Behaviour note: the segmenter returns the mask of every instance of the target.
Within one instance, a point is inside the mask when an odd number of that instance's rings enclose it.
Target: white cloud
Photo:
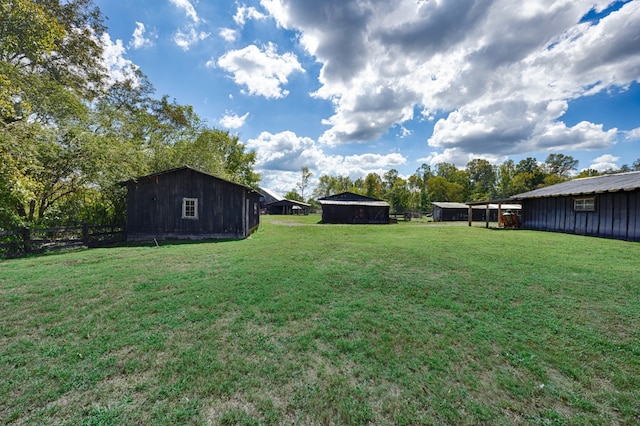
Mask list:
[[[625,138],[626,139],[632,141],[640,141],[640,127],[639,127],[626,132],[624,132]]]
[[[626,89],[633,81],[640,81],[640,46],[637,29],[640,25],[640,1],[629,2],[596,22],[579,22],[591,9],[604,10],[612,2],[539,0],[527,1],[525,6],[506,0],[480,0],[470,3],[466,0],[432,1],[399,0],[392,2],[366,2],[358,0],[328,0],[321,2],[298,0],[261,0],[261,4],[281,27],[297,31],[301,46],[323,65],[319,77],[321,86],[313,96],[332,101],[335,113],[323,121],[329,128],[318,140],[329,145],[378,139],[392,127],[414,119],[413,111],[418,106],[429,116],[445,114],[427,140],[437,156],[465,158],[469,154],[493,156],[506,152],[518,154],[551,150],[606,149],[616,142],[617,129],[605,130],[600,123],[579,123],[570,127],[560,121],[573,100],[613,88]]]
[[[243,116],[239,116],[236,114],[232,114],[226,113],[219,121],[220,125],[228,129],[236,129],[242,127],[249,115],[249,113],[244,114]]]
[[[193,45],[200,41],[207,39],[211,34],[206,32],[197,30],[194,26],[190,26],[182,30],[178,30],[174,36],[172,41],[181,48],[186,51],[190,49],[192,45]]]
[[[233,50],[226,53],[218,59],[217,65],[228,72],[233,74],[233,79],[237,85],[245,86],[248,90],[248,94],[262,96],[266,98],[281,98],[288,95],[288,90],[284,90],[282,86],[288,83],[289,76],[295,72],[305,72],[293,53],[286,53],[279,55],[274,44],[270,43],[261,50],[256,45],[251,45],[239,50]],[[207,66],[212,66],[213,62],[209,61]]]
[[[237,11],[233,18],[236,24],[240,26],[244,26],[247,20],[250,19],[259,20],[263,20],[267,18],[267,16],[260,12],[254,7],[248,7],[243,5],[238,7]]]
[[[123,45],[122,41],[118,39],[114,42],[111,39],[109,34],[105,32],[101,36],[99,41],[103,48],[102,60],[104,65],[108,71],[109,75],[109,80],[112,84],[116,82],[124,81],[128,79],[133,81],[136,85],[138,82],[138,77],[135,72],[138,67],[129,59],[125,58],[126,49]]]
[[[403,139],[412,135],[413,133],[413,131],[408,129],[403,126],[400,126],[400,131],[399,136],[402,140]]]
[[[128,45],[130,48],[137,49],[150,47],[154,44],[151,39],[145,37],[145,33],[146,29],[144,24],[136,21],[136,28],[132,34],[132,38]]]
[[[286,192],[295,187],[302,167],[308,167],[316,178],[323,175],[348,176],[354,179],[360,178],[371,172],[382,174],[390,169],[406,164],[407,159],[399,153],[381,154],[367,153],[359,155],[346,156],[326,154],[313,139],[306,137],[301,137],[290,131],[275,134],[263,131],[257,138],[251,139],[247,142],[247,148],[256,151],[257,155],[256,170],[262,174],[265,186]]]
[[[460,148],[454,147],[456,148],[447,148],[440,152],[431,152],[427,157],[419,158],[415,161],[420,164],[427,163],[425,164],[435,165],[441,163],[447,163],[456,165],[459,167],[463,167],[470,161],[476,159],[484,159],[488,161],[492,164],[499,164],[505,162],[508,156],[480,154],[471,152],[466,152]]]
[[[221,28],[219,32],[220,37],[226,41],[229,42],[234,42],[237,38],[237,31],[229,28]]]
[[[210,33],[201,30],[199,26],[205,22],[197,13],[193,4],[188,0],[169,0],[172,4],[183,11],[190,22],[189,22],[181,28],[177,30],[173,37],[174,43],[182,49],[186,51],[190,49],[195,44],[210,37]]]
[[[589,168],[602,172],[608,170],[616,170],[620,167],[616,164],[621,158],[608,154],[595,158]]]
[[[194,24],[200,24],[201,20],[196,11],[192,3],[188,0],[169,0],[173,5],[184,11],[187,17],[192,20]]]

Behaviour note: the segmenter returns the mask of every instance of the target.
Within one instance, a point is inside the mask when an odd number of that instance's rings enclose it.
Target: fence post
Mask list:
[[[22,227],[22,232],[23,246],[25,254],[27,254],[31,253],[32,249],[31,234],[30,229],[26,227],[24,227],[23,229]]]
[[[87,247],[89,247],[90,241],[90,233],[89,235],[90,229],[88,224],[83,224],[82,233],[82,237],[83,245]]]

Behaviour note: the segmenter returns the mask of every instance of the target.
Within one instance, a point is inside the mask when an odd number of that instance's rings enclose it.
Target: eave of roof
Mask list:
[[[522,209],[520,204],[507,203],[501,202],[498,203],[494,202],[473,202],[467,203],[445,202],[432,202],[432,205],[445,209],[467,209],[470,207],[477,210],[486,210],[487,206],[493,210],[497,210],[499,206],[504,210],[512,209],[515,210]]]
[[[280,206],[289,204],[290,205],[295,205],[304,207],[308,207],[312,206],[310,204],[298,201],[286,199],[282,199],[284,200],[281,200],[266,204],[265,207],[276,206]]]
[[[389,203],[382,201],[368,201],[364,200],[356,201],[347,201],[331,200],[327,200],[319,199],[318,202],[322,205],[339,205],[362,206],[369,206],[388,207]]]
[[[640,190],[640,172],[629,172],[627,173],[614,174],[575,179],[554,185],[515,195],[511,198],[514,200],[520,200],[530,198],[538,198],[562,196],[573,196],[613,192]]]
[[[275,199],[275,200],[280,201],[285,200],[285,198],[279,194],[267,188],[261,187],[260,190],[261,191]]]
[[[335,194],[320,198],[317,201],[319,202],[323,200],[326,201],[338,200],[343,201],[372,202],[376,202],[385,201],[376,198],[370,197],[363,195],[347,191],[341,193]],[[343,199],[347,198],[347,200]]]

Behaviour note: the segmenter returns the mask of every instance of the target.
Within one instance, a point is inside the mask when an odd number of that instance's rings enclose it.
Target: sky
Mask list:
[[[640,0],[623,1],[577,0],[472,0],[132,0],[93,0],[106,18],[105,59],[114,79],[123,77],[132,66],[140,68],[156,89],[156,97],[167,95],[181,105],[190,105],[210,126],[230,131],[258,155],[255,170],[262,175],[261,185],[283,194],[295,188],[304,166],[313,173],[312,184],[322,175],[361,177],[394,169],[407,178],[423,164],[451,163],[462,169],[472,159],[483,158],[494,164],[531,157],[543,162],[551,152],[569,155],[579,161],[578,169],[612,170],[640,159]]]

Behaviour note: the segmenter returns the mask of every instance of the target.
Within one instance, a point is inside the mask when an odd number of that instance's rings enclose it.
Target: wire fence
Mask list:
[[[7,231],[0,231],[0,257],[17,257],[34,253],[41,253],[45,251],[84,247],[99,247],[126,241],[125,225],[88,225],[68,227],[58,227],[35,229],[25,228]]]

